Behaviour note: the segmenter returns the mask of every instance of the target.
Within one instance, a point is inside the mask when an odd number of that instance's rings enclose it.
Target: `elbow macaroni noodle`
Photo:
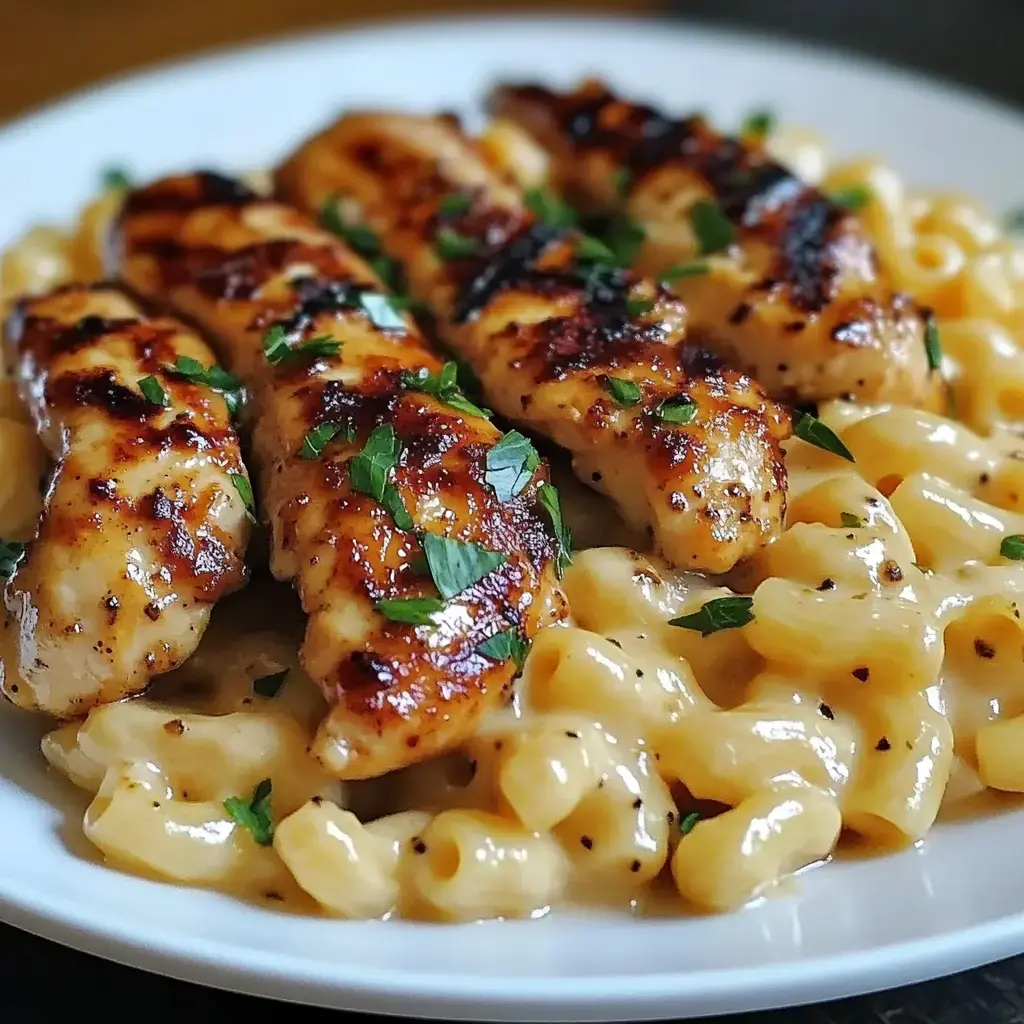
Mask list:
[[[833,165],[812,133],[787,128],[771,137],[770,150],[826,189],[865,185],[872,196],[861,215],[897,285],[934,309],[941,329],[948,413],[832,402],[818,410],[856,457],[854,465],[795,438],[786,444],[791,493],[785,534],[723,581],[674,572],[627,547],[595,546],[612,535],[636,543],[592,497],[579,502],[566,484],[566,513],[589,511],[576,533],[585,543],[563,580],[574,620],[537,636],[514,704],[489,719],[461,753],[375,780],[342,786],[322,775],[306,751],[323,703],[295,663],[295,641],[278,630],[232,633],[221,611],[195,659],[145,698],[104,707],[47,734],[42,749],[52,764],[92,796],[83,829],[110,863],[151,876],[293,902],[302,908],[353,919],[405,915],[452,921],[537,915],[556,903],[610,899],[639,908],[655,880],[671,880],[680,903],[701,911],[727,911],[765,893],[781,878],[833,855],[842,832],[888,850],[921,840],[936,821],[951,776],[1004,792],[1024,793],[1023,564],[1000,554],[1001,539],[1024,530],[1024,247],[1002,233],[980,206],[957,197],[914,195],[891,169],[872,159]],[[0,301],[99,273],[98,246],[118,198],[109,192],[86,208],[74,233],[36,227],[2,257]],[[0,481],[0,537],[26,541],[37,514],[43,455],[10,383],[0,383],[0,459],[17,470]],[[751,622],[705,636],[667,622],[733,593],[751,596]],[[268,778],[273,834],[259,838],[224,807],[231,798],[253,799]],[[253,697],[252,680],[284,667],[290,670],[279,697]]]

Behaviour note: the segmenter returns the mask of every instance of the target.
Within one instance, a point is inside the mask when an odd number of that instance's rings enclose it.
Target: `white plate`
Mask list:
[[[336,1007],[477,1020],[624,1020],[695,1016],[816,1001],[921,980],[1024,951],[1024,880],[1019,853],[1024,815],[1017,813],[941,828],[923,847],[889,859],[844,863],[808,874],[788,894],[733,915],[704,919],[641,921],[613,915],[557,916],[541,921],[451,927],[309,920],[248,906],[212,893],[175,888],[115,873],[85,858],[78,822],[83,802],[45,769],[37,746],[40,724],[4,707],[0,713],[0,917],[38,934],[137,966],[230,989]],[[785,119],[825,128],[843,151],[881,151],[918,182],[970,190],[1003,208],[1024,199],[1024,120],[986,101],[877,66],[781,44],[667,24],[506,20],[435,23],[308,37],[177,66],[103,87],[14,124],[0,134],[0,245],[35,219],[67,218],[94,189],[99,167],[120,162],[141,176],[203,164],[239,168],[265,165],[347,104],[388,103],[423,109],[464,108],[490,82],[507,74],[567,82],[595,70],[629,91],[681,110],[700,106],[731,124],[755,104],[775,107]]]

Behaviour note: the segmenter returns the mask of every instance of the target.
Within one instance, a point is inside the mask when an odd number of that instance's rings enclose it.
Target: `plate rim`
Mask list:
[[[1024,951],[1024,910],[935,936],[888,943],[865,950],[748,967],[592,977],[570,975],[508,979],[499,974],[411,971],[362,967],[345,977],[343,960],[327,966],[286,952],[272,954],[231,943],[190,936],[153,925],[127,927],[122,919],[105,923],[72,905],[56,906],[43,889],[22,886],[17,894],[7,890],[0,879],[0,920],[49,940],[140,969],[237,992],[358,1011],[414,1012],[419,1016],[483,1020],[632,1020],[677,1017],[688,998],[700,1003],[700,1013],[734,1012],[715,1008],[735,989],[759,990],[756,1009],[769,1009],[823,1001],[921,981],[986,963]],[[767,45],[783,54],[811,61],[834,59],[896,84],[926,89],[1024,127],[1024,113],[1005,100],[977,88],[835,46],[801,41],[785,34],[718,27],[670,15],[503,13],[467,15],[454,12],[407,19],[374,18],[298,31],[207,50],[106,77],[88,86],[35,106],[0,127],[0,145],[9,144],[122,89],[159,85],[161,80],[189,71],[199,74],[292,49],[349,45],[361,38],[391,37],[397,44],[444,29],[472,29],[547,25],[561,30],[580,27],[629,30],[645,35],[664,27],[710,44]],[[388,927],[376,922],[346,922],[351,927]],[[468,924],[442,926],[447,930],[480,927]],[[417,1006],[417,1000],[434,1000],[430,1006]],[[427,930],[432,926],[404,922]]]

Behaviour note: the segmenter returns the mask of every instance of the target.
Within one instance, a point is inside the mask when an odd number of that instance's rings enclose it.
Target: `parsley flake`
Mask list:
[[[132,183],[130,177],[125,169],[118,167],[109,167],[102,172],[101,179],[103,188],[108,191],[126,191],[132,188]]]
[[[541,461],[540,456],[529,439],[515,430],[510,430],[499,442],[487,452],[485,481],[492,487],[499,502],[504,503],[519,495],[528,485]]]
[[[604,240],[608,248],[612,252],[614,264],[619,267],[626,268],[632,265],[638,252],[646,239],[646,232],[642,227],[624,214],[618,214],[610,220],[604,233]]]
[[[718,205],[710,200],[701,200],[694,204],[690,211],[690,224],[697,242],[699,255],[707,255],[722,251],[732,244],[735,238],[735,229]]]
[[[253,680],[252,688],[255,695],[268,699],[276,698],[290,670],[286,669],[259,677]]]
[[[444,197],[438,205],[438,213],[446,217],[457,217],[467,212],[471,207],[473,202],[471,197],[467,195],[459,193],[453,193]]]
[[[626,310],[630,316],[637,317],[645,315],[651,312],[655,306],[655,300],[649,296],[635,295],[629,295],[626,300]]]
[[[345,223],[341,218],[338,207],[340,196],[336,194],[329,197],[320,208],[319,217],[321,223],[327,230],[341,238],[359,255],[368,261],[375,274],[392,290],[400,290],[402,283],[402,276],[398,263],[384,254],[377,235],[365,225]]]
[[[613,173],[613,185],[616,195],[624,199],[629,193],[631,189],[633,181],[633,175],[631,171],[628,167],[618,167]]]
[[[654,416],[664,422],[680,425],[688,425],[695,420],[698,410],[697,404],[690,398],[685,396],[679,396],[663,400],[654,410]]]
[[[335,356],[340,352],[342,343],[328,336],[320,336],[305,340],[294,346],[289,345],[287,332],[279,325],[274,325],[262,340],[263,350],[268,363],[273,366],[292,361],[305,355],[314,358]]]
[[[860,528],[864,526],[863,520],[855,514],[843,510],[840,514],[841,523],[844,527],[853,528]]]
[[[1003,224],[1005,231],[1013,233],[1020,233],[1024,232],[1024,207],[1018,207],[1007,212],[1003,218]]]
[[[550,516],[557,544],[556,557],[556,575],[561,580],[565,570],[572,563],[571,552],[571,533],[570,529],[563,519],[559,491],[552,485],[546,482],[538,488],[537,497]]]
[[[522,638],[516,629],[510,628],[492,636],[478,645],[476,649],[481,654],[500,662],[506,661],[510,659],[514,660],[517,671],[522,672],[529,649],[529,643]]]
[[[929,315],[926,319],[924,331],[924,341],[929,371],[935,371],[940,369],[942,359],[939,332],[938,327],[933,316]]]
[[[507,556],[503,553],[489,550],[476,544],[443,537],[437,534],[428,533],[423,536],[422,545],[430,573],[438,590],[445,599],[451,599],[486,576],[507,561]]]
[[[710,269],[708,262],[703,260],[696,260],[675,265],[663,271],[660,276],[663,284],[671,284],[677,281],[693,277],[706,275]]]
[[[169,397],[159,381],[154,376],[150,375],[139,380],[138,384],[141,392],[148,402],[156,406],[165,407],[169,405]]]
[[[697,631],[704,637],[722,630],[742,627],[754,620],[752,611],[753,599],[749,597],[724,597],[708,601],[696,612],[668,620],[670,625]]]
[[[395,524],[398,529],[408,531],[414,529],[415,524],[395,484],[388,483],[385,487],[383,495],[380,502],[386,510],[390,513]]]
[[[851,462],[855,462],[854,456],[835,432],[820,420],[809,413],[800,411],[794,424],[794,434],[807,443],[841,457]]]
[[[262,846],[271,846],[273,841],[273,828],[270,803],[272,786],[270,778],[261,781],[255,788],[251,798],[248,802],[238,797],[231,797],[224,801],[224,809],[235,823],[250,832],[255,843]]]
[[[615,265],[617,261],[616,253],[601,240],[589,235],[584,235],[577,243],[575,249],[576,259],[587,262]]]
[[[680,834],[684,836],[689,834],[695,826],[702,818],[701,812],[695,811],[689,813],[681,818],[679,829]]]
[[[546,189],[536,188],[527,191],[525,197],[526,205],[540,223],[554,229],[563,229],[576,226],[578,222],[578,215],[574,208],[558,196]]]
[[[24,543],[0,540],[0,580],[10,580],[15,574],[18,564],[24,555],[26,548]]]
[[[859,211],[867,205],[873,198],[871,191],[865,184],[855,184],[850,186],[835,189],[828,194],[828,198],[834,203],[851,212]]]
[[[332,440],[342,432],[342,425],[332,421],[326,421],[314,426],[305,436],[300,451],[300,455],[303,459],[311,461],[319,458]],[[351,441],[353,436],[350,430],[345,433],[345,440]]]
[[[1002,540],[999,552],[1002,557],[1013,560],[1024,560],[1024,535],[1007,535]]]
[[[478,252],[481,246],[477,239],[463,235],[447,227],[442,227],[437,233],[435,240],[436,251],[441,258],[447,261],[463,259],[473,256]]]
[[[753,111],[745,118],[741,127],[741,134],[746,137],[752,137],[758,139],[763,139],[773,131],[776,121],[775,115],[769,110],[765,109]]]
[[[180,355],[173,366],[164,366],[164,372],[182,378],[193,384],[206,387],[222,395],[232,416],[239,410],[244,397],[244,388],[241,380],[218,365],[214,364],[206,368],[197,360],[188,356]]]
[[[630,380],[604,375],[601,379],[603,385],[617,404],[626,408],[635,406],[641,401],[642,393],[638,385]]]
[[[458,363],[451,361],[446,363],[438,373],[431,373],[425,366],[413,371],[402,371],[401,384],[408,389],[428,394],[454,409],[467,415],[489,417],[489,411],[481,408],[467,399],[460,389],[458,382],[460,367]]]
[[[255,498],[250,481],[247,476],[237,473],[228,473],[231,482],[243,503],[247,516],[253,523],[257,523]]]
[[[352,458],[349,464],[350,479],[353,490],[370,496],[385,508],[391,515],[397,527],[402,530],[413,530],[414,523],[397,488],[390,480],[391,473],[397,464],[401,451],[401,444],[390,425],[383,425],[374,429],[361,452]]]
[[[375,604],[375,608],[387,618],[393,621],[415,625],[434,625],[434,615],[444,610],[444,602],[438,598],[430,597],[420,597],[418,598],[382,599]]]

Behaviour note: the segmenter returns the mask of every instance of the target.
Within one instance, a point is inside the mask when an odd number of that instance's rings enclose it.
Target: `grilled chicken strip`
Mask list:
[[[10,365],[17,366],[21,391],[55,465],[35,538],[27,547],[3,593],[7,612],[0,641],[0,681],[5,695],[18,705],[68,717],[142,691],[154,676],[179,666],[192,654],[205,630],[214,601],[245,583],[244,555],[250,532],[244,497],[248,482],[224,395],[167,370],[183,358],[208,367],[215,361],[207,345],[175,319],[146,317],[133,300],[115,285],[89,286],[73,285],[18,303],[5,326]]]
[[[755,377],[776,399],[818,402],[843,396],[854,400],[932,406],[940,399],[940,375],[931,371],[924,338],[930,315],[892,288],[857,217],[768,157],[760,141],[722,137],[701,116],[673,119],[655,109],[618,99],[600,82],[588,81],[572,92],[556,93],[534,85],[508,85],[494,90],[489,107],[505,126],[501,133],[511,167],[525,162],[514,150],[539,145],[549,157],[549,181],[587,211],[628,217],[646,235],[634,265],[655,276],[698,259],[704,249],[734,242],[709,261],[706,272],[675,278],[672,287],[688,307],[691,329],[714,351]],[[509,121],[525,130],[516,143]]]
[[[509,693],[516,665],[491,637],[516,635],[523,644],[540,628],[564,617],[566,605],[554,579],[552,523],[537,497],[546,480],[546,466],[528,466],[513,493],[498,494],[487,476],[502,433],[449,385],[428,393],[443,364],[426,346],[411,319],[392,308],[371,268],[332,235],[283,204],[259,197],[235,181],[203,173],[163,180],[129,195],[116,230],[117,266],[137,290],[169,302],[213,335],[226,361],[251,389],[255,418],[253,442],[259,487],[273,535],[271,567],[276,578],[294,581],[309,619],[301,660],[333,706],[312,749],[328,770],[342,778],[370,778],[444,752],[468,738],[482,714]],[[437,587],[457,591],[442,609]]]
[[[446,343],[469,363],[481,380],[486,399],[504,416],[553,439],[571,452],[579,478],[614,499],[628,523],[651,532],[657,549],[679,565],[724,572],[778,533],[784,509],[785,473],[779,444],[789,431],[789,418],[745,375],[720,368],[700,347],[687,343],[685,306],[653,283],[588,259],[584,236],[538,224],[519,191],[488,166],[450,119],[366,113],[345,117],[300,148],[276,173],[282,194],[307,209],[320,209],[338,192],[346,197],[329,215],[356,216],[379,236],[385,250],[402,264],[412,294],[428,306]]]

